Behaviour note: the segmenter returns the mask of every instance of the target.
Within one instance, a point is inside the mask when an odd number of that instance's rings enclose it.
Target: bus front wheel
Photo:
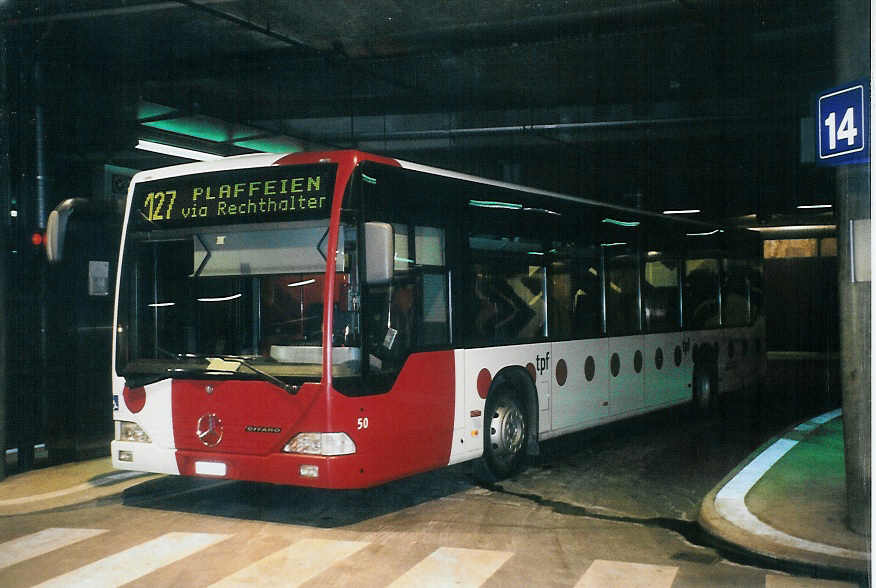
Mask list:
[[[495,390],[486,403],[485,417],[484,453],[483,460],[489,477],[493,482],[506,478],[519,470],[523,463],[528,431],[525,410],[519,395],[512,389],[506,386]]]

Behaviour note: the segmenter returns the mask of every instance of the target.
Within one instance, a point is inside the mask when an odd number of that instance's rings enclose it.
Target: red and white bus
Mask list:
[[[286,154],[258,154],[146,171],[135,175],[129,190],[116,287],[113,387],[115,438],[110,449],[115,468],[331,488],[363,488],[458,462],[479,459],[487,475],[498,480],[516,471],[527,454],[538,453],[538,441],[686,402],[707,410],[719,396],[757,383],[766,365],[760,238],[753,232],[728,230],[610,204],[486,179],[354,151]]]

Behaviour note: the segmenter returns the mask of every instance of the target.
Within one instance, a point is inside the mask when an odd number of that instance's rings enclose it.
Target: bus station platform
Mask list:
[[[809,569],[817,573],[869,577],[871,565],[870,538],[855,534],[847,525],[843,428],[842,412],[838,409],[821,415],[791,428],[764,444],[717,485],[704,499],[699,516],[700,526],[727,548],[772,561],[781,566]]]

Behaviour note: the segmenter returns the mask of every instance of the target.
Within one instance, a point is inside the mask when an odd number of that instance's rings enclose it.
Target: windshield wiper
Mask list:
[[[176,355],[180,360],[189,359],[203,359],[209,361],[216,359],[228,363],[236,363],[245,367],[261,377],[264,380],[281,388],[290,394],[296,394],[298,390],[297,386],[291,385],[251,364],[246,357],[233,355],[199,354],[181,353]],[[223,367],[218,369],[208,368],[212,372],[227,375],[237,374],[237,370],[225,369],[224,365]]]

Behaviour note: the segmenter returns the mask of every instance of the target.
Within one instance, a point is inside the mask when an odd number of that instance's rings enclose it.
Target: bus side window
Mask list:
[[[507,343],[530,340],[544,335],[545,321],[544,285],[546,268],[542,266],[504,267],[498,264],[488,266],[477,263],[473,268],[474,304],[474,315],[473,334],[476,341],[487,343]]]
[[[447,281],[445,272],[425,272],[421,273],[422,309],[420,343],[425,346],[447,344],[449,340],[448,304]]]
[[[600,268],[600,259],[580,259],[576,266],[573,299],[574,334],[575,338],[587,338],[600,336],[602,330],[602,298]]]
[[[749,292],[750,310],[750,323],[754,323],[760,316],[761,309],[763,304],[763,266],[761,260],[749,260],[749,278],[750,288]]]
[[[568,263],[555,263],[551,268],[551,293],[549,301],[550,336],[555,339],[572,338],[576,339],[598,337],[602,331],[602,300],[599,268],[601,264],[599,259],[580,258]]]
[[[721,313],[719,300],[719,263],[717,259],[688,259],[685,265],[685,279],[684,300],[685,322],[686,328],[695,329],[709,328],[720,326]]]
[[[678,329],[680,316],[679,309],[679,264],[677,260],[664,260],[646,261],[645,266],[643,289],[643,298],[646,327],[647,332],[660,332]]]
[[[549,294],[548,308],[549,324],[549,335],[554,339],[566,339],[572,335],[574,300],[572,289],[572,281],[568,265],[560,262],[556,262],[551,265],[549,273]]]
[[[624,335],[638,332],[640,328],[638,284],[638,266],[635,255],[623,255],[609,258],[606,279],[606,305],[608,334],[613,335]]]
[[[750,284],[748,272],[749,265],[745,260],[725,259],[723,276],[722,295],[723,325],[728,326],[744,326],[749,324],[749,296]]]

